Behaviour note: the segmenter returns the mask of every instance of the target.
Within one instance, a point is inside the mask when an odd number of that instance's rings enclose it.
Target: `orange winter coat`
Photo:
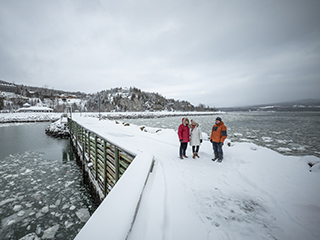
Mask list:
[[[213,126],[211,135],[210,140],[213,140],[211,141],[219,143],[222,142],[222,144],[227,137],[227,129],[222,120],[218,125],[216,124]]]

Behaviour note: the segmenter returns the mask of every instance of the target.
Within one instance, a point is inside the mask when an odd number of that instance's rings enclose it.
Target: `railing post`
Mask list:
[[[86,163],[85,158],[85,142],[83,142],[82,145],[82,151],[83,163],[85,164]]]
[[[88,131],[84,130],[84,137],[85,149],[84,147],[83,151],[86,152],[87,142],[87,132]]]
[[[116,177],[115,181],[117,182],[119,179],[119,150],[115,145],[115,162],[116,166],[115,164]]]
[[[108,184],[107,177],[107,157],[106,142],[107,141],[103,140],[104,158],[104,185],[105,197],[107,194],[107,188],[108,190],[107,185]]]
[[[91,161],[91,144],[90,133],[88,130],[88,135],[87,139],[88,141],[87,145],[88,147],[88,151],[89,161]]]
[[[85,154],[85,142],[83,142],[82,145],[82,159],[83,157],[81,165],[82,167],[83,183],[85,183],[85,169],[86,165]]]
[[[97,181],[98,178],[98,165],[97,163],[98,159],[97,161],[98,156],[97,149],[97,137],[95,134],[95,147],[94,145],[95,151],[94,155],[95,163],[95,177]]]
[[[78,136],[79,129],[79,125],[77,123],[76,125],[76,136]]]
[[[84,135],[83,131],[84,132],[82,125],[81,127],[81,143],[85,142],[84,141],[84,138],[83,133]]]

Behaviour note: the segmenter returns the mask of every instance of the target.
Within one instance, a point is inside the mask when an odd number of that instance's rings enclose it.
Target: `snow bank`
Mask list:
[[[101,112],[100,117],[103,119],[112,119],[135,118],[157,118],[173,116],[184,116],[186,115],[191,116],[208,115],[225,114],[225,112],[171,112],[163,111],[161,112]],[[51,121],[55,121],[60,118],[62,113],[48,113],[26,112],[24,113],[0,113],[0,123],[4,123],[27,122],[34,122]],[[99,117],[99,113],[86,112],[80,114],[81,116],[86,117],[90,117],[99,118]],[[72,114],[79,115],[76,112]]]
[[[63,118],[64,121],[62,121],[62,119],[50,124],[45,130],[45,133],[53,137],[60,138],[68,138],[69,136],[69,129],[67,123],[66,118]]]
[[[0,116],[0,123],[8,123],[27,122],[37,122],[54,121],[60,118],[61,114],[62,113],[42,113],[38,112],[40,113],[1,113]]]
[[[131,231],[127,238],[132,240],[153,239],[250,239],[306,239],[315,240],[320,238],[320,193],[319,189],[320,181],[319,167],[320,159],[313,156],[298,157],[292,156],[285,156],[267,148],[258,146],[252,143],[244,143],[231,142],[227,139],[224,148],[224,159],[221,164],[212,161],[212,147],[210,141],[204,141],[199,150],[200,159],[189,158],[182,160],[178,159],[179,145],[177,133],[170,129],[154,129],[142,128],[134,125],[126,126],[115,121],[86,117],[80,117],[76,115],[74,119],[87,128],[137,154],[137,158],[81,231],[76,238],[77,240],[88,239],[125,239],[132,223],[135,207],[142,190],[150,159],[155,158],[155,165],[143,193],[141,204]],[[186,152],[191,156],[191,147]]]
[[[176,116],[191,116],[210,115],[218,115],[225,114],[225,112],[173,112],[165,111],[153,112],[149,112],[145,111],[143,112],[102,112],[100,115],[102,119],[109,119],[138,118],[158,118]],[[99,113],[83,113],[81,114],[85,117],[94,117],[99,118]]]

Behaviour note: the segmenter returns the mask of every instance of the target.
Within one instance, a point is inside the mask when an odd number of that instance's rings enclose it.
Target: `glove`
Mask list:
[[[213,142],[210,138],[210,142],[213,143]]]
[[[183,141],[181,138],[180,140],[181,144]]]
[[[202,143],[202,141],[204,140],[200,139],[200,143]]]

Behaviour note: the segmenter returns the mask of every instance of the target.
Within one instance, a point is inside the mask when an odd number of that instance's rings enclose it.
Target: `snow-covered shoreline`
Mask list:
[[[224,114],[224,112],[171,112],[164,111],[160,112],[104,112],[100,113],[100,117],[103,119],[113,119],[134,118],[161,118],[175,116],[192,116],[211,115]],[[55,121],[59,119],[63,113],[33,113],[0,113],[0,123],[8,123],[29,122],[51,122]],[[87,117],[95,117],[99,119],[99,113],[95,112],[84,112],[82,113],[76,113],[82,116]]]
[[[100,118],[105,119],[112,119],[112,120],[116,119],[120,119],[129,118],[127,119],[136,118],[161,118],[179,116],[193,116],[214,115],[223,114],[226,112],[189,112],[191,111],[185,112],[173,112],[165,111],[153,112],[149,112],[145,111],[147,112],[104,112],[100,113]],[[94,112],[96,113],[81,113],[82,116],[87,117],[95,117],[99,118],[99,113]]]
[[[51,122],[55,121],[59,119],[62,113],[1,113],[0,116],[0,124],[5,123],[16,123],[35,122]]]
[[[57,138],[69,138],[69,128],[68,128],[66,119],[63,120],[65,121],[58,120],[52,123],[46,128],[45,133],[50,136]]]

